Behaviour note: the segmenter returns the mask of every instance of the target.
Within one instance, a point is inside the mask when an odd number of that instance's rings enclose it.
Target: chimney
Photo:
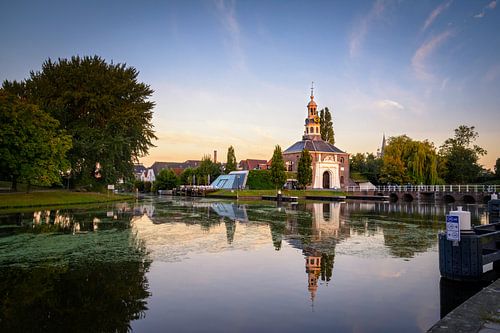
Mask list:
[[[214,150],[214,163],[217,163],[217,150]]]

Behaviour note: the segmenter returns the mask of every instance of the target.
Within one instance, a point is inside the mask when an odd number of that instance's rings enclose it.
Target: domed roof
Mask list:
[[[314,97],[315,96],[311,95],[311,99],[307,106],[309,108],[312,106],[317,106],[316,102],[314,101]]]
[[[308,104],[307,106],[309,107],[313,106],[317,106],[317,105],[312,99]]]

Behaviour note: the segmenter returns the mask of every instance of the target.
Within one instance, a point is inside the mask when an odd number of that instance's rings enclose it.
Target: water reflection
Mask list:
[[[147,300],[150,295],[147,274],[151,263],[144,243],[134,235],[129,225],[133,210],[127,205],[82,210],[78,209],[43,210],[33,212],[2,216],[0,227],[7,230],[0,239],[0,332],[60,331],[83,332],[123,332],[131,329],[129,322],[146,317]]]
[[[242,331],[272,330],[293,332],[309,329],[351,331],[423,331],[439,319],[439,290],[441,290],[441,314],[456,306],[447,300],[459,298],[452,289],[438,283],[436,235],[444,226],[444,215],[454,207],[400,203],[348,202],[285,204],[279,207],[274,204],[259,202],[242,203],[201,199],[176,199],[163,197],[139,202],[105,206],[94,209],[72,209],[44,210],[0,216],[0,304],[0,331],[30,331],[40,329],[48,331],[125,331],[133,328],[139,331],[179,331],[232,329]],[[487,222],[483,206],[469,206],[474,224]],[[360,310],[365,311],[367,319],[359,318]],[[376,306],[381,299],[385,300],[384,308]],[[22,318],[27,312],[34,315],[28,320]],[[381,318],[375,324],[370,318]]]

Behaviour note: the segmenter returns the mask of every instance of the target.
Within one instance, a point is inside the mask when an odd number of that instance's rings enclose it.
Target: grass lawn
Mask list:
[[[340,191],[326,190],[282,190],[282,194],[285,196],[295,196],[300,198],[304,198],[306,196],[329,197],[340,196],[345,196],[345,192]],[[274,196],[277,194],[277,190],[241,190],[237,192],[239,197],[253,197],[270,196]],[[218,191],[207,193],[207,197],[213,196],[220,197],[227,197],[229,198],[236,197],[236,190],[233,191],[229,190],[218,190]]]
[[[84,204],[105,202],[114,201],[133,199],[133,196],[111,194],[93,193],[74,192],[63,190],[53,190],[49,191],[45,191],[26,193],[10,193],[0,194],[0,209],[10,208],[50,206],[61,205]]]

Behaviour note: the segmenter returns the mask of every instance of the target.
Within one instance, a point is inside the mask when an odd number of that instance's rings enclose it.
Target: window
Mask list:
[[[319,133],[319,127],[316,127],[316,133]]]
[[[309,130],[307,126],[306,129],[306,133],[309,133]]]
[[[340,163],[344,163],[344,159],[342,156],[340,159]]]

